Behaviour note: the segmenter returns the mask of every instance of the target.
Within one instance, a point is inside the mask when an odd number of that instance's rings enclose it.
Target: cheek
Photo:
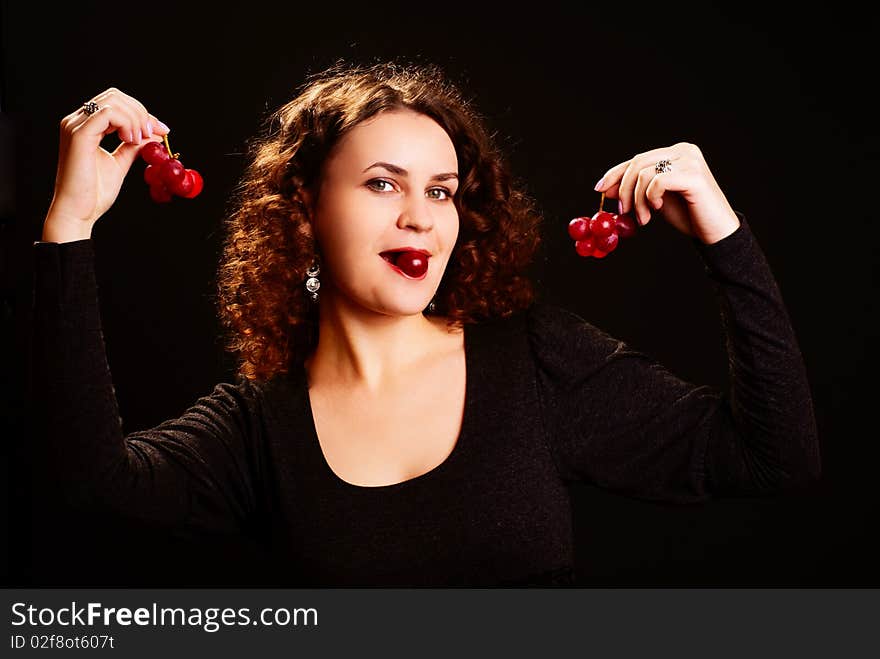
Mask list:
[[[449,250],[451,250],[457,239],[461,229],[460,216],[454,207],[450,213],[449,221],[445,223],[446,229],[444,238],[445,237]]]
[[[359,240],[359,233],[365,225],[363,221],[363,209],[358,210],[358,205],[343,195],[335,194],[325,198],[333,201],[323,204],[317,209],[316,218],[316,234],[325,251],[334,252],[344,251],[348,245]]]

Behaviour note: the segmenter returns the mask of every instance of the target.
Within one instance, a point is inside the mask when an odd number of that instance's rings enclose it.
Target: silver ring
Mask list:
[[[98,104],[93,101],[89,101],[84,103],[82,107],[82,111],[88,116],[93,115],[101,109]]]
[[[672,171],[671,161],[667,159],[663,159],[656,163],[655,168],[655,173],[659,174],[662,173],[666,173]]]

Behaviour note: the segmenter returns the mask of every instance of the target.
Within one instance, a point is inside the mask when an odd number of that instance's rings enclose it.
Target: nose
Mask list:
[[[408,228],[413,228],[419,231],[428,231],[434,226],[433,212],[430,206],[430,201],[426,198],[409,198],[405,203],[399,215],[397,224],[399,228],[403,229]]]

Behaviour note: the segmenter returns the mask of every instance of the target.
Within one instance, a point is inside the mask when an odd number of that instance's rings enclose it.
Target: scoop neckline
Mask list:
[[[462,421],[458,436],[452,450],[446,458],[430,470],[411,478],[391,484],[372,486],[355,484],[342,479],[332,468],[327,460],[320,442],[309,392],[307,373],[302,369],[304,396],[309,437],[308,441],[315,452],[325,476],[338,486],[349,490],[361,492],[380,492],[413,487],[437,477],[449,469],[451,464],[458,460],[463,450],[463,443],[468,435],[471,423],[471,411],[473,407],[473,389],[475,370],[472,342],[471,325],[463,324],[463,338],[465,357],[465,400]]]

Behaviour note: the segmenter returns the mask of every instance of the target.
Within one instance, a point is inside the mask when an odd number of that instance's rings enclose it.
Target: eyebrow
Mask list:
[[[408,176],[408,172],[403,168],[394,164],[385,162],[376,162],[366,168],[364,172],[376,167],[381,167],[394,174],[405,177]],[[457,173],[453,172],[449,172],[447,173],[435,174],[429,179],[435,181],[443,181],[451,179],[458,179]]]

